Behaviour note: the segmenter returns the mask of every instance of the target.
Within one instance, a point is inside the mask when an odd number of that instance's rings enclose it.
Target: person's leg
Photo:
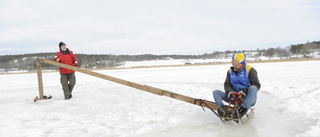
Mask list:
[[[68,80],[68,74],[61,74],[61,76],[60,80],[64,94],[65,99],[69,99],[70,95],[69,87]]]
[[[225,117],[227,116],[227,112],[226,108],[223,103],[223,100],[227,102],[229,102],[228,98],[225,92],[223,92],[219,90],[215,90],[214,92],[213,90],[213,95],[216,105],[218,106],[217,111],[219,116],[221,117]]]
[[[70,75],[69,73],[69,85],[68,86],[70,93],[71,96],[69,97],[73,96],[71,94],[76,83],[76,80],[75,73],[71,73]]]
[[[217,90],[213,91],[213,97],[217,106],[220,107],[223,105],[223,101],[229,102],[229,100],[225,92],[223,92],[220,90]]]
[[[247,95],[245,100],[242,104],[242,106],[246,108],[247,109],[248,109],[253,106],[255,105],[257,98],[257,91],[258,91],[256,86],[250,86],[248,90]]]

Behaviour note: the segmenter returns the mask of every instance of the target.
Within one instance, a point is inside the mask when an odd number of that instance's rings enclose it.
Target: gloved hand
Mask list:
[[[231,91],[228,93],[228,99],[230,100],[236,96],[236,95],[233,94],[237,92]]]
[[[73,66],[77,67],[78,66],[78,62],[76,60],[73,65]]]
[[[239,96],[240,100],[244,101],[246,98],[246,94],[242,89],[239,93],[240,95]]]

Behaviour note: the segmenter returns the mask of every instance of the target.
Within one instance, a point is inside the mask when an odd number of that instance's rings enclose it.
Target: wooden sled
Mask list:
[[[254,109],[252,106],[244,116],[243,114],[243,117],[239,119],[235,118],[233,118],[233,114],[231,113],[235,110],[239,110],[238,109],[240,106],[244,101],[245,100],[241,100],[240,95],[239,93],[234,93],[232,94],[236,96],[236,98],[231,99],[231,100],[227,106],[225,106],[227,111],[227,116],[225,117],[221,117],[217,115],[223,122],[230,121],[235,121],[233,122],[237,123],[241,122],[243,124],[247,123],[254,113]],[[247,118],[244,118],[245,117]]]
[[[247,123],[250,119],[254,113],[254,108],[251,107],[245,115],[240,119],[231,118],[233,117],[230,115],[226,117],[219,117],[223,122],[230,121],[235,121],[233,122],[237,123],[241,122],[243,124]],[[232,109],[231,110],[232,112]],[[245,117],[247,118],[244,118]]]

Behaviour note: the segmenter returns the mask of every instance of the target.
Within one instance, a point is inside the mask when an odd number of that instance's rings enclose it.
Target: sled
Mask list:
[[[245,115],[240,119],[238,119],[232,118],[231,114],[228,115],[230,116],[224,117],[219,117],[223,122],[232,121],[236,123],[242,122],[240,123],[244,124],[247,123],[250,119],[254,113],[254,108],[251,107]],[[231,112],[228,113],[232,113],[232,112],[232,108],[230,108],[228,106],[227,108],[227,112],[228,110],[228,108],[230,109],[231,111]],[[247,118],[244,118],[245,117]]]
[[[226,117],[222,117],[217,114],[217,111],[215,114],[220,118],[222,122],[231,121],[235,122],[236,123],[242,122],[240,123],[244,124],[247,123],[250,119],[254,113],[254,109],[253,107],[249,108],[248,112],[241,118],[239,119],[240,118],[236,119],[238,118],[233,118],[233,116],[232,112],[236,110],[239,110],[237,109],[241,106],[240,105],[245,101],[240,99],[240,94],[238,93],[234,93],[232,94],[236,96],[236,98],[230,99],[232,100],[228,103],[229,104],[225,106],[227,111],[227,115]],[[245,117],[247,118],[244,118]]]

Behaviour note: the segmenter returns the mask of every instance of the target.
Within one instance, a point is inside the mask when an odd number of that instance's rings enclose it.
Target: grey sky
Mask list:
[[[45,52],[58,52],[58,43],[63,40],[69,49],[77,53],[99,54],[197,54],[210,53],[214,51],[265,48],[280,46],[284,47],[295,44],[320,40],[320,1],[316,0],[232,0],[225,1],[221,0],[53,0],[0,0],[0,55]]]

